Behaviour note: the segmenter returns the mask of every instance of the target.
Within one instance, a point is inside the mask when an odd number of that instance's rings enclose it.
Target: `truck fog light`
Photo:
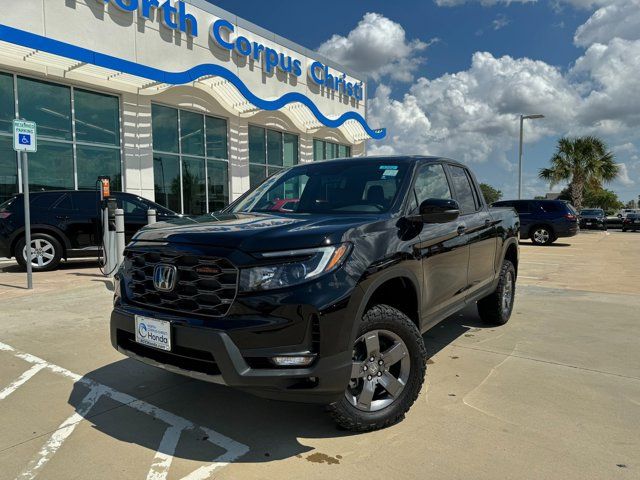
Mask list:
[[[271,357],[271,360],[274,365],[281,367],[305,367],[310,365],[315,359],[315,355],[300,355],[296,356],[279,356]]]

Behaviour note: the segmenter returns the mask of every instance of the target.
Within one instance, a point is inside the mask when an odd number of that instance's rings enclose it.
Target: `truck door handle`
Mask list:
[[[485,227],[489,227],[491,224],[491,220],[487,219],[485,221]]]
[[[457,234],[459,235],[463,235],[466,231],[466,225],[459,225],[457,229]]]

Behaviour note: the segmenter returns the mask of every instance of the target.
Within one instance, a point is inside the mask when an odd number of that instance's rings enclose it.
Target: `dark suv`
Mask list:
[[[580,214],[579,220],[581,229],[594,229],[607,230],[607,221],[606,214],[603,209],[592,208],[590,209],[581,209]]]
[[[623,219],[622,230],[624,233],[628,230],[636,231],[640,229],[640,214],[636,213],[630,213]]]
[[[111,342],[121,353],[152,365],[199,379],[227,385],[269,398],[326,404],[338,423],[349,430],[369,430],[383,427],[401,419],[417,398],[424,380],[427,354],[421,334],[452,314],[475,302],[482,319],[491,324],[506,324],[512,312],[518,263],[518,217],[512,209],[489,209],[472,174],[464,165],[442,158],[390,157],[336,160],[300,165],[277,173],[222,212],[188,222],[179,220],[143,228],[127,247],[123,265],[117,276],[114,310],[111,317]],[[289,211],[272,209],[274,199],[296,198]]]
[[[575,236],[579,233],[578,213],[568,202],[561,200],[509,200],[492,203],[496,207],[511,207],[516,210],[520,218],[520,230],[521,238],[530,238],[535,245],[550,245],[559,238]]]
[[[99,220],[99,194],[95,191],[48,191],[44,192],[31,192],[30,197],[30,207],[32,231],[32,265],[34,271],[47,271],[56,269],[62,259],[89,257],[96,257],[100,254],[101,236],[101,224]],[[0,257],[14,257],[21,266],[26,266],[26,253],[24,235],[24,196],[19,194],[0,205]],[[118,205],[125,213],[125,235],[128,242],[141,227],[147,224],[147,210],[156,209],[159,221],[180,216],[179,215],[153,202],[132,194],[117,192],[112,195],[116,198]]]

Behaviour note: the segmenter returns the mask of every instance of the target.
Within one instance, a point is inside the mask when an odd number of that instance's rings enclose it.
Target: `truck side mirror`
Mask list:
[[[424,201],[419,208],[419,214],[409,217],[413,221],[418,221],[430,224],[438,224],[451,222],[456,220],[460,215],[460,208],[458,202],[454,200],[444,199],[435,199],[431,198]]]

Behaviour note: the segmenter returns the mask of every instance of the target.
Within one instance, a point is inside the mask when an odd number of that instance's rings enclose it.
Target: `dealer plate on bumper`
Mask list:
[[[136,315],[135,318],[135,337],[136,343],[167,351],[171,351],[171,326],[170,322],[150,318]]]

